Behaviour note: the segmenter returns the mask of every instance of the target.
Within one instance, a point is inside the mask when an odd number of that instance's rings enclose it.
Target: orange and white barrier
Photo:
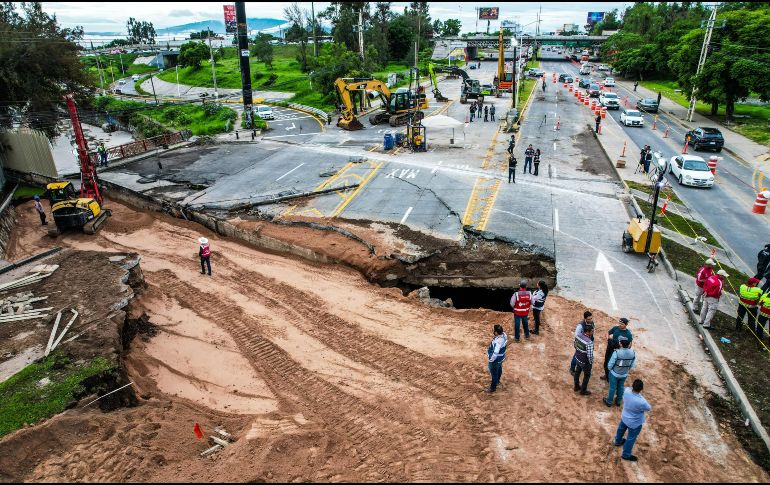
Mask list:
[[[759,193],[758,193],[752,209],[753,213],[761,214],[765,214],[766,208],[768,203],[768,199],[770,199],[770,191],[764,191]]]
[[[709,158],[708,162],[708,166],[712,174],[716,175],[715,174],[718,162],[720,158],[715,155],[713,155]]]

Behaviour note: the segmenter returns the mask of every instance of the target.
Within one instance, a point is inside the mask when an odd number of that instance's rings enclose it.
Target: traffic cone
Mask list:
[[[770,198],[770,191],[764,191],[759,193],[758,193],[753,206],[752,211],[754,213],[761,214],[765,213],[768,202],[768,198]]]
[[[708,165],[708,166],[712,174],[715,175],[715,173],[719,157],[713,155],[709,158]]]
[[[684,146],[682,152],[682,154],[687,154],[688,145],[687,141],[685,141]]]
[[[625,157],[625,153],[627,144],[627,141],[624,141],[624,143],[621,155],[619,156],[621,157]]]
[[[555,126],[555,130],[560,130],[560,117],[557,117],[556,125]]]
[[[656,130],[656,128],[657,114],[654,118],[652,126],[652,130]]]

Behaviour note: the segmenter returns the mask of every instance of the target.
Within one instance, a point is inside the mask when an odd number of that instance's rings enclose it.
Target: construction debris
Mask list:
[[[63,337],[70,328],[79,314],[76,310],[72,309],[70,311],[74,314],[57,338],[55,338],[56,332],[61,319],[61,311],[57,313],[56,319],[45,351],[44,355],[47,356],[59,345]]]
[[[230,444],[235,441],[234,437],[222,428],[218,427],[214,431],[220,436],[209,436],[209,442],[213,444],[213,446],[201,452],[201,456],[204,457],[209,456],[217,452]]]
[[[60,266],[56,265],[37,265],[30,270],[30,275],[18,279],[4,284],[0,284],[0,291],[4,291],[14,289],[41,281],[51,275]]]
[[[33,308],[32,303],[46,300],[49,297],[34,297],[31,291],[24,293],[19,293],[0,300],[0,323],[39,318],[43,318],[48,316],[46,312],[53,309],[53,307],[41,308]]]

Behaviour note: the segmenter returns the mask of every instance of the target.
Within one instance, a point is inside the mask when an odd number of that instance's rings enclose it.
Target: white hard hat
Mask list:
[[[728,277],[729,275],[722,269],[720,269],[717,273],[717,275],[724,276],[724,277]]]
[[[712,258],[708,258],[705,262],[705,264],[714,266],[712,265],[716,264]]]
[[[200,237],[199,240],[200,244],[208,244],[208,239],[204,237]]]

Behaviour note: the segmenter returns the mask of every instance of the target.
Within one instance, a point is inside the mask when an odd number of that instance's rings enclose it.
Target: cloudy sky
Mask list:
[[[127,19],[132,16],[139,20],[151,21],[156,29],[204,20],[223,18],[223,3],[203,2],[171,2],[167,3],[137,2],[114,3],[104,2],[42,2],[44,11],[55,14],[63,27],[83,26],[87,32],[124,32]],[[430,2],[430,16],[435,19],[459,18],[463,24],[463,32],[475,30],[476,7],[499,6],[501,20],[517,20],[523,24],[535,21],[538,9],[542,6],[542,31],[550,31],[561,28],[566,23],[574,23],[580,26],[585,25],[587,11],[607,11],[617,8],[622,12],[632,2],[546,2],[540,3],[484,2]],[[255,17],[283,19],[283,9],[290,2],[246,2],[247,17]],[[407,2],[393,2],[393,11],[402,11]],[[325,9],[329,2],[314,2],[316,12]],[[479,31],[486,29],[486,21],[479,21]],[[304,8],[310,9],[310,2],[297,2]],[[493,21],[491,27],[495,31],[497,24]]]

